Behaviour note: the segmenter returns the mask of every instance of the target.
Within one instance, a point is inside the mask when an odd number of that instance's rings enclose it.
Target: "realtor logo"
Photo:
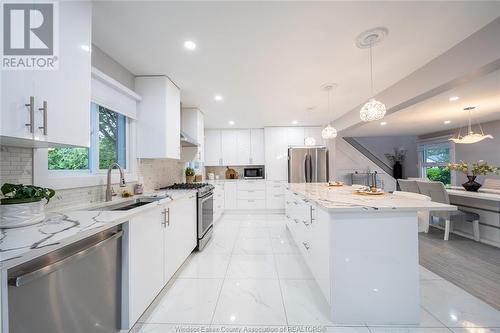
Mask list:
[[[58,26],[57,25],[58,20],[57,3],[18,3],[3,3],[2,9],[3,27],[3,48],[2,69],[9,70],[43,69],[48,70],[57,69],[58,60],[57,49]]]

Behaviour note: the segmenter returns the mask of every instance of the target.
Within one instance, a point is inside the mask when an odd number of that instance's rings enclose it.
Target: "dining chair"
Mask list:
[[[397,181],[399,185],[401,191],[407,192],[418,193],[419,193],[419,189],[415,180],[411,180],[399,179]]]
[[[417,211],[418,221],[418,232],[423,232],[428,233],[429,227],[429,223],[430,215],[428,211],[419,211],[418,213]],[[393,194],[399,197],[402,197],[412,199],[422,200],[427,201],[431,201],[430,197],[422,194],[409,192],[405,191],[394,191]]]
[[[445,224],[445,229],[444,240],[449,240],[449,234],[452,230],[452,222],[463,221],[468,222],[472,222],[473,226],[474,241],[479,241],[480,237],[479,232],[479,214],[462,210],[460,208],[456,211],[431,211],[430,214],[431,218],[438,218],[438,220],[444,220]],[[432,201],[446,204],[450,204],[449,196],[443,183],[442,182],[430,181],[423,182],[417,181],[417,183],[420,193],[430,197]]]

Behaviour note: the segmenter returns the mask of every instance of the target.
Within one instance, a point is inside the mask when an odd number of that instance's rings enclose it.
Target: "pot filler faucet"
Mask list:
[[[126,185],[125,184],[124,173],[122,169],[118,163],[114,162],[108,167],[107,176],[107,183],[105,197],[105,201],[107,202],[112,200],[113,190],[112,192],[111,181],[111,172],[115,166],[116,167],[117,167],[120,173],[120,187],[125,187]]]

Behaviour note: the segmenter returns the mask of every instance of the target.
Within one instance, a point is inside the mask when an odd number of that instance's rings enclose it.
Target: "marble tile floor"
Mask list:
[[[327,304],[286,228],[284,215],[277,214],[259,215],[225,215],[216,223],[214,239],[203,252],[194,252],[129,333],[210,332],[232,333],[251,332],[284,332],[283,327],[288,327],[287,332],[382,333],[500,333],[500,312],[425,268],[420,267],[421,303],[421,325],[404,327],[398,326],[336,326],[329,320]]]

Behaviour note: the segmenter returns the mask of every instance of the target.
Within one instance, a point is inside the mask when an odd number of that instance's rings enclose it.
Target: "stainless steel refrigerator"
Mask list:
[[[288,148],[288,183],[315,183],[328,182],[329,178],[328,171],[328,151],[326,147],[322,146],[298,146]]]

